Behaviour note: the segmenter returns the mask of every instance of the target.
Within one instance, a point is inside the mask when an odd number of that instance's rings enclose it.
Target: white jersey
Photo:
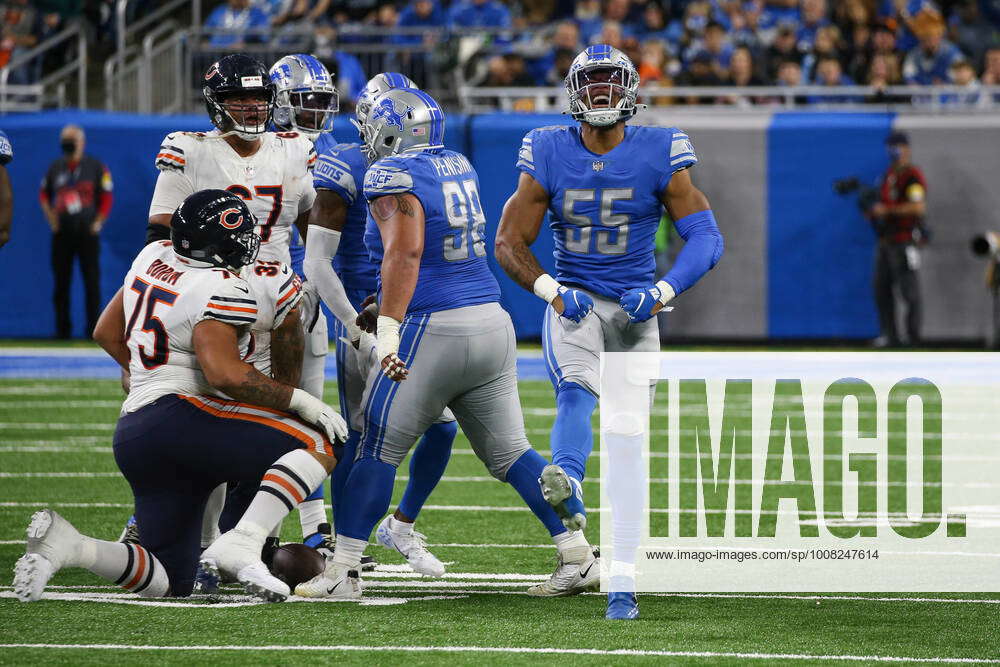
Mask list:
[[[257,311],[256,320],[251,327],[252,340],[249,355],[244,359],[265,375],[271,377],[271,332],[282,324],[285,318],[295,307],[301,298],[299,277],[287,266],[279,261],[257,260],[254,264],[245,266],[241,271],[240,275],[249,285],[256,302]]]
[[[208,385],[197,361],[193,341],[194,327],[203,320],[212,319],[238,326],[240,355],[245,358],[249,348],[250,328],[256,321],[258,310],[256,299],[247,282],[237,274],[223,269],[196,268],[186,263],[175,254],[169,241],[158,241],[148,245],[139,253],[126,277],[123,291],[126,322],[126,342],[130,355],[131,388],[122,408],[122,413],[132,412],[167,394],[225,396]]]
[[[315,197],[311,170],[316,160],[316,153],[312,143],[306,136],[293,132],[264,132],[258,152],[248,157],[242,157],[221,137],[217,130],[209,133],[189,132],[174,132],[165,137],[156,157],[155,166],[160,172],[148,215],[172,214],[189,194],[206,189],[228,190],[243,198],[258,221],[257,232],[261,237],[260,259],[291,263],[289,254],[290,230],[298,216],[311,208]]]

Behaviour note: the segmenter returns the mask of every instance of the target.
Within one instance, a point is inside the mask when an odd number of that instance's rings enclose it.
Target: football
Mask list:
[[[292,589],[297,585],[306,581],[323,572],[325,568],[325,558],[313,548],[300,543],[288,543],[281,546],[275,551],[270,568],[273,575],[284,582]]]

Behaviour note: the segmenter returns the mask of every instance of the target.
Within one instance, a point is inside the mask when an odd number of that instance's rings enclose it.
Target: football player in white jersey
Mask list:
[[[142,545],[97,540],[81,535],[70,523],[48,508],[34,514],[29,526],[26,553],[15,566],[14,592],[21,601],[38,600],[52,575],[63,567],[82,567],[133,592],[152,597],[191,594],[197,565],[199,586],[210,591],[223,573],[237,578],[251,594],[272,602],[285,599],[289,587],[269,574],[259,555],[267,533],[306,495],[320,484],[335,466],[332,444],[347,435],[346,423],[333,409],[301,390],[267,377],[245,361],[251,339],[249,331],[258,313],[258,302],[239,270],[254,261],[260,242],[252,213],[238,196],[221,190],[205,190],[188,197],[171,219],[171,241],[150,243],[136,258],[124,283],[101,317],[94,337],[130,375],[131,386],[113,437],[116,462],[133,489]],[[236,526],[199,555],[199,537],[206,498],[221,482],[260,480],[259,491]],[[296,292],[287,295],[284,317],[297,319]]]
[[[291,226],[296,223],[303,229],[315,196],[310,171],[317,157],[310,138],[296,132],[268,132],[275,96],[275,87],[263,65],[245,54],[229,54],[210,66],[204,77],[203,91],[210,119],[217,129],[210,132],[174,132],[165,137],[156,157],[156,167],[160,171],[150,208],[147,242],[166,237],[173,212],[187,196],[198,190],[209,188],[227,190],[241,197],[258,220],[257,232],[261,239],[260,259],[290,262],[288,249]]]

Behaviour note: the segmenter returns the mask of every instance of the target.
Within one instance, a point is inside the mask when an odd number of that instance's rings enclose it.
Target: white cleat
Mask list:
[[[570,563],[564,562],[562,554],[558,555],[558,564],[556,570],[548,580],[532,587],[527,590],[528,596],[545,597],[559,597],[575,595],[583,592],[599,590],[600,582],[600,559],[594,556],[593,552],[588,552],[588,556],[584,561]]]
[[[219,583],[224,576],[233,577],[243,585],[247,594],[269,602],[280,602],[285,600],[291,592],[286,584],[270,574],[266,566],[261,560],[262,540],[254,535],[237,529],[233,529],[224,534],[202,553],[195,581],[195,593],[212,594],[217,592]]]
[[[378,543],[387,548],[395,550],[405,558],[413,570],[420,574],[432,577],[442,577],[446,571],[442,562],[427,549],[425,536],[418,532],[403,533],[394,531],[390,528],[391,515],[385,517],[376,530],[376,536]]]
[[[56,572],[63,567],[74,565],[82,540],[81,536],[73,526],[56,512],[45,509],[34,513],[27,529],[27,543],[25,555],[20,558],[15,565],[13,587],[16,597],[23,602],[32,602],[40,599],[47,583]]]
[[[348,568],[343,565],[328,561],[325,572],[295,587],[295,595],[310,598],[360,599],[362,595],[360,578],[357,570]]]

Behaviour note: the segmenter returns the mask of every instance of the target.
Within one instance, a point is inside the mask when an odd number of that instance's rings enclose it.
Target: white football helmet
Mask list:
[[[639,75],[630,59],[622,51],[605,44],[597,44],[589,47],[580,53],[571,64],[565,83],[569,98],[569,112],[575,120],[599,127],[609,126],[632,117],[641,106],[636,104],[639,82]]]

